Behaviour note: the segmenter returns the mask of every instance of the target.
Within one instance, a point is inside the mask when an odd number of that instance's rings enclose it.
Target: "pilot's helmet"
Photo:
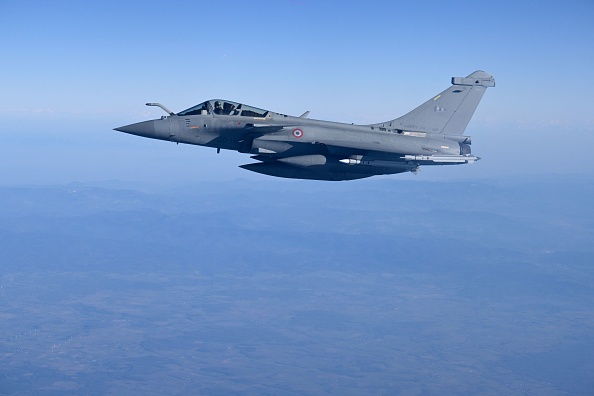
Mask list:
[[[215,107],[221,107],[221,102],[220,101],[216,101],[215,103]]]

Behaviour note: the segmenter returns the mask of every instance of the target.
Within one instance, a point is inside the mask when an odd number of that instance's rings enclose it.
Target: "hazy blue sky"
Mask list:
[[[488,91],[467,131],[474,139],[474,152],[485,159],[472,166],[425,170],[418,177],[443,179],[502,175],[506,173],[594,173],[594,163],[590,154],[594,146],[594,114],[591,97],[594,87],[594,1],[424,2],[370,1],[360,2],[289,1],[165,2],[0,1],[0,45],[2,49],[0,104],[0,168],[0,184],[45,183],[115,179],[190,182],[215,178],[264,178],[236,168],[240,164],[250,162],[247,156],[225,151],[218,156],[212,150],[143,139],[111,131],[114,127],[161,116],[161,110],[143,106],[147,101],[159,101],[176,111],[217,96],[297,116],[310,109],[310,117],[357,123],[379,122],[403,114],[449,85],[450,76],[464,76],[480,68],[496,76],[497,87]],[[413,175],[399,175],[392,178],[409,178]]]

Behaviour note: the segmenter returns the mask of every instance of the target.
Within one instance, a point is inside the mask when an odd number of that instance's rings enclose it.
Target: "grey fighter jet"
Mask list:
[[[308,119],[309,111],[299,117],[289,116],[227,100],[218,99],[206,101],[176,114],[159,103],[146,103],[161,108],[168,114],[160,119],[142,122],[120,127],[114,130],[155,139],[205,146],[251,154],[256,162],[240,166],[248,170],[277,177],[336,181],[360,179],[376,175],[416,172],[421,165],[443,165],[471,163],[481,158],[471,155],[471,138],[463,134],[487,87],[495,87],[495,79],[484,71],[476,71],[468,76],[452,78],[452,85],[402,117],[380,123],[368,125],[358,125]]]

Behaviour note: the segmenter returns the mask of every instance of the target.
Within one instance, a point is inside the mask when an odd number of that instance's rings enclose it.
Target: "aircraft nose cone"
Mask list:
[[[154,121],[145,121],[120,127],[114,129],[114,130],[135,135],[146,137],[155,137],[155,125]]]

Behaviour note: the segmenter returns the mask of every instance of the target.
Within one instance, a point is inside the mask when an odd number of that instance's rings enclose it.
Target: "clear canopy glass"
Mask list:
[[[199,104],[178,113],[179,116],[200,115],[216,114],[219,115],[229,115],[233,116],[238,115],[248,117],[265,118],[269,111],[238,103],[226,100],[214,99]]]

